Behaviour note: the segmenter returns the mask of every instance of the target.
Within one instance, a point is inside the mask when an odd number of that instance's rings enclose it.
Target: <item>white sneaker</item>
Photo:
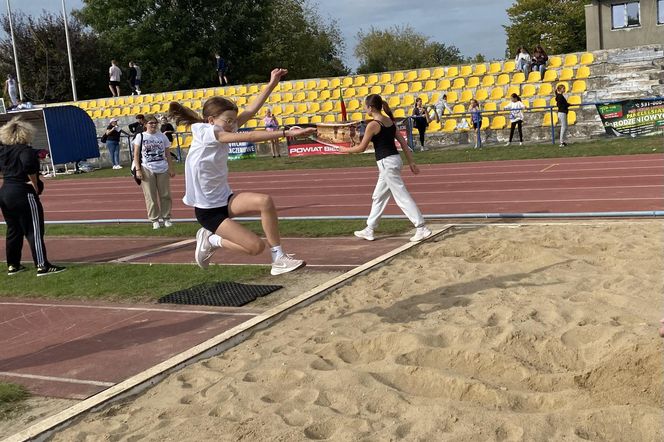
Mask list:
[[[505,146],[510,146],[511,144],[511,142],[507,142],[506,144],[505,142]]]
[[[366,227],[366,228],[360,231],[355,231],[354,234],[356,237],[364,239],[369,241],[373,241],[375,239],[373,229]]]
[[[306,265],[306,263],[302,260],[293,259],[293,255],[284,254],[276,259],[272,264],[271,273],[274,276],[290,272]]]
[[[523,142],[519,142],[519,146],[522,146],[523,144]]]
[[[410,238],[410,242],[418,242],[423,240],[427,238],[433,233],[431,231],[427,226],[417,227],[415,235]]]
[[[156,230],[160,228],[161,227],[159,222],[157,221],[156,221],[152,223],[152,226],[153,230]]]
[[[165,221],[164,219],[164,227],[168,228],[173,226],[173,225],[170,219],[166,219]]]
[[[209,240],[213,233],[208,230],[204,228],[200,228],[197,232],[196,237],[197,242],[196,243],[195,259],[200,268],[206,269],[209,265],[209,261],[216,251],[217,248],[213,247]]]
[[[112,169],[116,170],[119,169],[119,166],[117,165],[114,165],[113,164]]]

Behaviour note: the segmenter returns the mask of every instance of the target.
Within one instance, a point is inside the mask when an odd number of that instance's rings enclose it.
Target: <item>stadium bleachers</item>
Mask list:
[[[382,94],[399,119],[410,115],[416,97],[422,98],[424,104],[434,105],[442,94],[447,94],[448,101],[454,108],[454,112],[464,112],[471,97],[477,99],[486,113],[488,128],[499,130],[507,125],[505,114],[493,114],[493,110],[501,111],[512,93],[518,93],[530,107],[539,108],[556,102],[551,98],[557,84],[565,84],[570,103],[579,104],[586,89],[594,60],[592,53],[551,56],[543,77],[537,72],[526,74],[517,70],[513,60],[456,66],[438,67],[341,77],[285,81],[278,85],[267,104],[284,125],[340,121],[341,105],[339,97],[342,93],[350,120],[357,121],[364,119],[363,100],[370,93]],[[87,100],[72,103],[88,113],[98,126],[103,126],[110,117],[131,117],[139,113],[166,114],[171,100],[179,101],[199,112],[205,100],[213,96],[220,95],[234,100],[241,109],[265,84],[249,84],[111,98]],[[456,115],[429,126],[429,131],[449,132],[455,130],[457,121],[468,116]],[[558,117],[540,108],[539,120],[531,124],[547,126]],[[261,127],[263,114],[248,123],[248,127]],[[191,137],[183,136],[181,146],[188,147]],[[185,128],[179,127],[177,132],[185,132]],[[574,124],[575,118],[570,117],[570,124]]]

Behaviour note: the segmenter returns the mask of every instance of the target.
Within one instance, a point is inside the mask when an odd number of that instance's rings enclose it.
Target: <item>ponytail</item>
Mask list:
[[[381,98],[378,94],[371,94],[366,97],[365,104],[377,110],[382,110],[392,121],[396,121],[395,120],[394,116],[387,102]]]
[[[386,101],[383,101],[382,104],[382,109],[389,118],[394,122],[395,122],[395,118],[391,109]]]
[[[203,118],[199,114],[193,110],[177,102],[174,101],[169,104],[169,114],[170,118],[175,120],[177,126],[178,125],[183,124],[189,126],[196,123],[200,123],[204,122]]]

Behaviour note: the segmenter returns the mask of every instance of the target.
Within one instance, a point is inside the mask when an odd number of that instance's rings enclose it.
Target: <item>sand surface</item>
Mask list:
[[[327,298],[295,313],[224,354],[186,368],[131,401],[93,414],[54,437],[57,441],[142,440],[177,441],[291,441],[312,440],[359,441],[411,440],[416,441],[663,441],[663,340],[657,337],[657,323],[662,313],[664,224],[656,221],[636,223],[622,222],[589,226],[567,225],[463,229],[412,250],[330,294]]]

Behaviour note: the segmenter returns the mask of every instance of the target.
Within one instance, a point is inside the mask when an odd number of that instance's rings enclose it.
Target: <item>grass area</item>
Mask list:
[[[91,299],[113,301],[142,302],[154,300],[166,294],[202,283],[227,281],[248,282],[268,274],[270,269],[266,266],[210,266],[208,270],[204,270],[194,265],[172,265],[166,264],[148,265],[126,264],[94,264],[92,265],[69,265],[65,272],[44,277],[37,277],[33,268],[15,275],[8,276],[3,272],[0,276],[0,297],[22,297],[26,296],[56,299]]]
[[[22,403],[30,394],[22,387],[18,385],[0,382],[0,420],[8,417],[12,414],[20,410],[22,406]]]
[[[480,150],[469,148],[455,148],[437,149],[424,152],[416,152],[415,157],[418,164],[458,163],[467,162],[570,157],[577,157],[664,152],[664,146],[661,135],[639,138],[606,138],[585,142],[575,142],[563,150],[551,144],[534,144],[507,146],[500,144],[492,144]],[[240,172],[272,170],[341,168],[350,167],[376,167],[373,154],[365,155],[336,155],[293,158],[285,157],[280,158],[260,157],[255,159],[234,161],[229,163],[230,172]],[[58,179],[115,177],[120,176],[130,179],[128,168],[113,170],[109,168],[85,174],[58,176]],[[183,174],[183,164],[175,163],[177,174]]]
[[[46,236],[128,236],[151,237],[186,237],[193,238],[200,227],[197,223],[176,223],[172,228],[153,230],[148,222],[143,224],[101,224],[97,225],[89,224],[50,224],[46,226]],[[346,236],[351,235],[353,231],[363,229],[366,225],[364,220],[281,220],[280,225],[280,232],[283,237],[307,237],[311,238],[324,237]],[[380,234],[400,234],[412,229],[412,224],[405,220],[383,219],[379,229]],[[262,228],[259,221],[242,223],[257,234],[262,234]],[[6,225],[0,225],[0,235],[4,235],[6,231]]]

